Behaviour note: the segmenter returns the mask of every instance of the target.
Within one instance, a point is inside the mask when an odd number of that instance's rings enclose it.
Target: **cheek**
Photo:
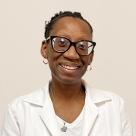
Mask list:
[[[89,66],[91,62],[91,58],[89,56],[85,56],[82,60],[84,64],[84,66],[85,64],[87,68],[88,64]]]
[[[57,64],[57,60],[59,59],[60,55],[60,54],[56,52],[51,49],[49,49],[48,54],[48,61],[50,69],[51,69],[55,68]]]

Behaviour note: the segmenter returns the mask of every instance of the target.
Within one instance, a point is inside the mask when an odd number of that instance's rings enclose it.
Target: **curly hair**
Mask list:
[[[55,14],[50,20],[49,22],[45,21],[45,31],[44,36],[46,40],[49,36],[54,24],[60,19],[64,17],[72,17],[80,19],[87,23],[90,28],[91,34],[93,32],[93,28],[92,27],[88,21],[82,17],[81,13],[77,12],[65,11],[62,12],[61,10],[60,12]]]

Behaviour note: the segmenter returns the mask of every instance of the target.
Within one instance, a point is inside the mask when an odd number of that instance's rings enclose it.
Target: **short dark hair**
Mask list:
[[[91,34],[93,32],[93,28],[92,27],[88,21],[82,17],[81,13],[77,12],[65,11],[62,12],[61,10],[60,12],[55,14],[50,20],[49,22],[45,21],[45,31],[44,36],[46,40],[49,36],[50,35],[50,31],[51,31],[54,24],[60,19],[64,17],[71,17],[78,18],[82,20],[87,23],[90,28]]]

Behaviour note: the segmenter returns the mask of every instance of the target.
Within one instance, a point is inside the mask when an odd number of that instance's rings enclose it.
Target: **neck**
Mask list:
[[[49,90],[50,88],[50,95],[53,105],[55,112],[55,114],[67,122],[71,123],[72,122],[78,117],[82,110],[85,102],[85,92],[83,88],[81,80],[80,82],[76,84],[72,84],[68,85],[60,83],[54,82],[53,79],[50,83]]]
[[[83,98],[85,94],[84,93],[83,84],[82,86],[82,81],[76,82],[78,83],[69,84],[65,84],[59,83],[53,80],[50,82],[50,93],[52,96],[53,94],[54,99],[63,100],[71,100],[76,98],[76,99],[80,97],[81,98]],[[52,91],[52,94],[51,93]]]

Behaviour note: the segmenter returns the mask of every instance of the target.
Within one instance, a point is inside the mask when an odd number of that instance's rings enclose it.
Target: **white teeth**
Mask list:
[[[72,66],[64,65],[60,65],[64,68],[70,70],[74,70],[78,68],[77,66]]]

